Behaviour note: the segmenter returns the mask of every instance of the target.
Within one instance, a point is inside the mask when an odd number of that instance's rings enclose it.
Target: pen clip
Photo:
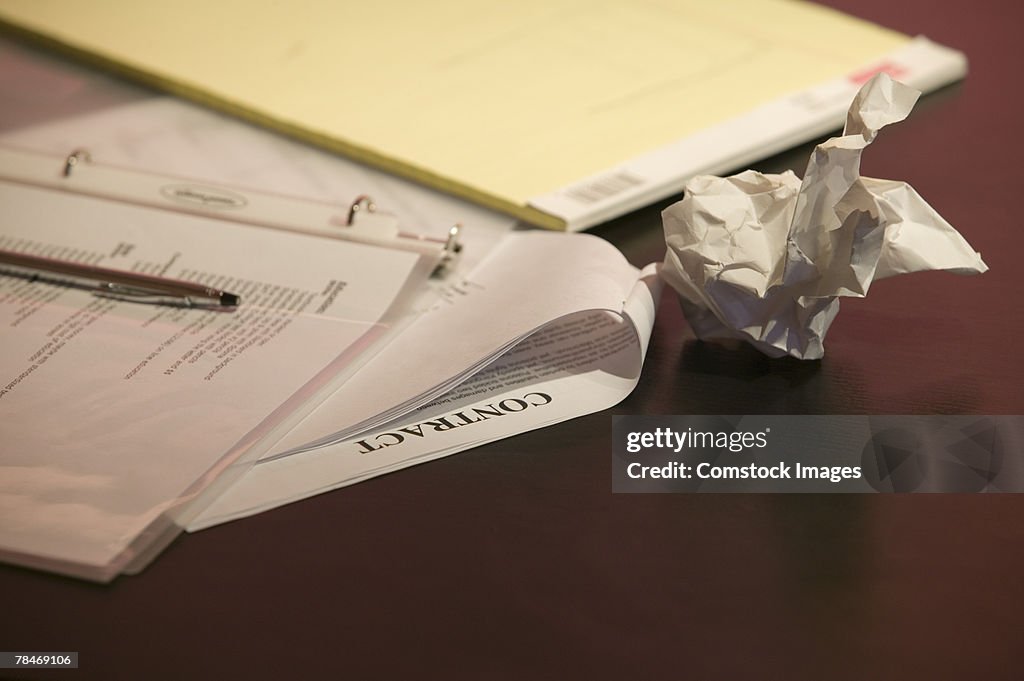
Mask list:
[[[164,292],[149,288],[128,285],[111,282],[99,282],[97,285],[97,293],[107,296],[129,298],[140,298],[154,296],[167,295]]]
[[[225,305],[221,297],[213,295],[204,296],[185,294],[171,294],[165,291],[110,282],[100,282],[93,292],[95,296],[127,302],[168,305],[177,307],[222,309],[237,307],[236,305]]]

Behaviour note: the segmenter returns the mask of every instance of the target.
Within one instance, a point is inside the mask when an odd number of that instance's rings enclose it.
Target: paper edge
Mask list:
[[[580,231],[681,192],[686,181],[697,175],[721,175],[842,128],[851,101],[868,77],[879,71],[897,71],[897,79],[923,92],[933,91],[967,76],[967,58],[963,53],[936,43],[919,35],[905,45],[846,75],[772,101],[739,116],[710,127],[550,193],[529,199],[529,206],[566,222],[568,231]],[[589,204],[582,204],[571,195],[608,183],[625,185],[622,190]]]

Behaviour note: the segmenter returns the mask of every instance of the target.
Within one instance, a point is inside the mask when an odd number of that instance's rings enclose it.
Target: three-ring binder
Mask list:
[[[46,155],[0,147],[0,179],[156,208],[199,215],[232,222],[287,230],[390,248],[414,251],[431,260],[435,274],[442,275],[453,268],[462,250],[461,225],[454,224],[443,238],[413,233],[401,229],[395,216],[377,209],[375,202],[366,194],[357,196],[347,208],[330,203],[220,185],[205,181],[155,174],[95,163],[87,149],[77,148],[60,161]]]

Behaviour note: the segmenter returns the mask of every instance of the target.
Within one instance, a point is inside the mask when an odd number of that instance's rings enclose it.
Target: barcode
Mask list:
[[[564,190],[565,195],[582,203],[590,204],[615,195],[627,189],[644,183],[643,179],[625,171],[618,171]]]

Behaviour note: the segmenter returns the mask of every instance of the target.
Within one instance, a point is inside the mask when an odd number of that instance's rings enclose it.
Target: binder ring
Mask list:
[[[364,194],[357,197],[350,205],[346,221],[346,226],[352,226],[357,213],[364,210],[368,213],[372,213],[376,211],[376,205],[373,200],[369,195]]]
[[[396,226],[393,236],[401,240],[407,240],[437,244],[440,248],[436,253],[438,259],[434,271],[434,275],[443,274],[457,262],[463,246],[460,240],[462,224],[456,223],[449,228],[446,238],[434,237],[399,231]],[[369,214],[377,212],[377,205],[369,194],[361,194],[350,204],[347,216],[343,223],[345,227],[353,227],[357,216],[361,211]]]
[[[68,177],[70,176],[74,167],[83,162],[91,162],[91,156],[88,150],[83,148],[79,148],[74,150],[66,157],[63,169],[63,176]]]
[[[449,229],[448,236],[445,242],[443,249],[445,256],[450,259],[459,253],[462,249],[462,245],[459,240],[462,227],[461,223],[456,223]]]
[[[444,243],[440,259],[435,269],[434,275],[444,275],[457,261],[462,249],[462,245],[459,239],[462,227],[458,222],[449,229],[448,236]]]

